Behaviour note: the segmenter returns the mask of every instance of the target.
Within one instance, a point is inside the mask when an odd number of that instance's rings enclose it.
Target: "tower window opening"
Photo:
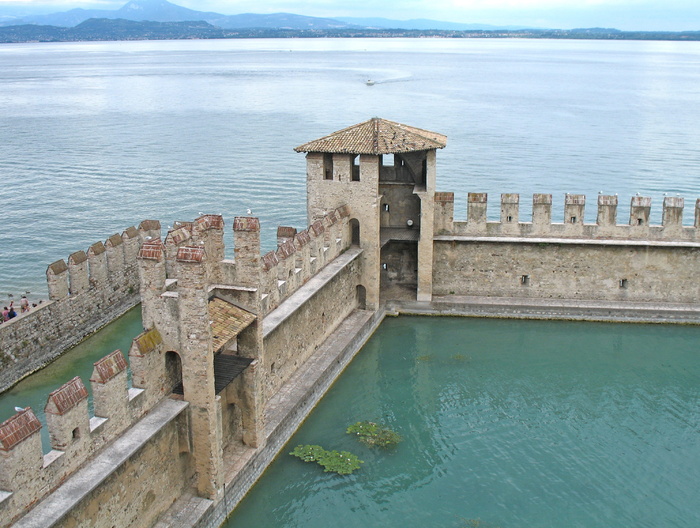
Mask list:
[[[529,286],[530,284],[530,276],[528,275],[523,275],[520,277],[520,281],[521,285],[525,286]]]
[[[571,216],[570,219],[570,223],[575,224],[577,221],[577,217],[575,216]]]
[[[513,220],[512,216],[507,216],[507,222],[510,222],[508,223],[512,222],[512,218]]]
[[[324,180],[333,180],[333,159],[332,154],[324,154],[323,165],[324,176]]]
[[[351,181],[355,182],[359,182],[360,180],[360,175],[359,156],[355,156],[352,158],[351,169]]]
[[[80,439],[80,428],[74,428],[72,432],[72,438],[73,440],[77,440]]]
[[[643,220],[642,218],[638,218],[637,220],[637,224],[638,226],[642,226],[643,224]]]
[[[627,289],[628,285],[628,280],[626,279],[620,279],[619,282],[619,288],[623,289]]]
[[[389,204],[384,204],[384,211],[389,212],[390,208]]]

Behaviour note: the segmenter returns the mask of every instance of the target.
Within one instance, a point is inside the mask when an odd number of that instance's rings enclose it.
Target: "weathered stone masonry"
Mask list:
[[[49,299],[29,312],[0,325],[0,393],[24,377],[48,363],[93,332],[112,321],[139,302],[139,290],[136,257],[141,243],[149,237],[160,237],[160,223],[156,221],[142,221],[138,229],[130,227],[120,235],[116,234],[108,238],[105,243],[98,242],[89,247],[88,252],[79,251],[70,255],[67,262],[60,259],[47,267]]]

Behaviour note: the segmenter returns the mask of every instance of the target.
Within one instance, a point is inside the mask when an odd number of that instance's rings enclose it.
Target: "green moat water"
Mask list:
[[[46,452],[50,449],[48,435],[44,414],[44,409],[49,393],[76,376],[81,377],[90,395],[90,413],[92,414],[91,388],[89,379],[92,374],[94,363],[116,349],[120,349],[128,360],[128,353],[132,340],[143,331],[141,324],[141,311],[140,305],[131,309],[124,315],[83,341],[45,368],[31,375],[0,396],[0,423],[15,413],[14,406],[31,407],[44,426],[41,431],[44,450]]]
[[[700,327],[475,319],[402,317],[386,320],[230,518],[225,527],[403,527],[556,528],[618,526],[637,527],[700,527],[697,484],[700,479],[700,361],[697,351]],[[286,454],[299,444],[321,444],[324,448],[351,451],[365,461],[361,469],[348,477],[323,472],[317,465],[305,463]],[[359,420],[381,421],[401,433],[405,441],[389,452],[365,447],[344,432],[347,426]]]

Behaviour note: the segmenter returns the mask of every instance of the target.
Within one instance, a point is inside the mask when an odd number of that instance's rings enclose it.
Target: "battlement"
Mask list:
[[[173,329],[177,318],[178,276],[178,262],[200,263],[205,266],[206,283],[216,287],[255,288],[258,297],[249,308],[267,314],[349,246],[351,237],[348,225],[350,212],[346,205],[330,212],[301,231],[291,227],[281,227],[278,231],[278,248],[261,255],[260,224],[256,217],[235,217],[233,223],[235,259],[224,260],[223,219],[220,215],[204,215],[191,222],[183,223],[168,232],[164,242],[157,238],[145,241],[139,252],[142,306],[145,326],[161,328],[166,342],[174,342],[177,338]]]
[[[132,226],[120,234],[111,235],[105,242],[98,242],[90,246],[87,251],[78,251],[71,254],[68,258],[68,264],[62,259],[49,265],[46,272],[50,300],[60,300],[72,295],[78,295],[87,291],[91,288],[99,288],[104,286],[109,282],[123,282],[125,268],[134,265],[136,255],[143,241],[151,237],[160,237],[160,222],[153,220],[144,220],[139,226],[138,230]]]
[[[435,224],[435,235],[510,237],[606,239],[692,242],[700,240],[700,199],[696,200],[692,225],[683,225],[684,201],[683,197],[664,197],[661,225],[651,225],[650,218],[652,200],[648,197],[635,196],[631,198],[627,223],[619,224],[618,195],[597,195],[597,214],[595,223],[584,223],[586,200],[586,195],[565,194],[563,222],[552,222],[552,194],[534,194],[532,198],[532,215],[530,221],[521,221],[520,216],[520,194],[500,194],[500,221],[487,221],[488,197],[486,193],[468,193],[466,222],[454,220],[454,195],[450,193],[436,193]]]
[[[46,364],[92,332],[103,326],[138,303],[138,273],[136,258],[142,243],[160,237],[160,222],[153,220],[145,220],[136,227],[132,226],[120,233],[115,233],[103,241],[94,242],[86,250],[75,251],[66,259],[57,260],[48,266],[46,272],[50,300],[41,304],[0,326],[0,359],[6,363],[0,374],[0,390],[4,390],[27,374]],[[207,219],[207,224],[216,223]]]
[[[49,394],[45,407],[46,425],[49,430],[51,448],[48,453],[43,453],[40,435],[42,426],[31,408],[22,409],[0,425],[0,515],[2,528],[7,526],[30,506],[52,491],[90,458],[138,420],[166,395],[165,385],[168,377],[162,355],[162,339],[155,329],[134,338],[130,351],[134,388],[128,388],[126,359],[120,350],[116,350],[95,363],[90,380],[93,396],[94,416],[90,416],[88,410],[88,391],[82,380],[77,376]]]

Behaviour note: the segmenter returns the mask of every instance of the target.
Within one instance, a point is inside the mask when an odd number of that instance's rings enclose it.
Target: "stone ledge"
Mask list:
[[[266,316],[263,321],[263,337],[265,338],[270,334],[282,323],[345,268],[349,264],[357,258],[362,252],[361,248],[353,247],[344,252],[329,263],[311,278],[302,286],[281,304]]]
[[[473,242],[496,243],[541,244],[582,245],[605,246],[634,246],[641,247],[700,248],[700,243],[696,242],[686,241],[638,240],[640,239],[607,239],[573,238],[535,237],[530,237],[520,236],[516,237],[500,236],[490,236],[442,235],[438,235],[433,238],[434,241],[441,242]]]
[[[610,322],[661,323],[700,324],[700,305],[673,303],[623,302],[569,299],[546,299],[499,297],[456,296],[433,296],[432,302],[405,301],[387,301],[387,309],[396,311],[402,314],[421,315],[445,315],[483,317],[494,317],[528,319],[553,319]]]
[[[48,528],[54,526],[89,494],[101,484],[129,458],[136,453],[164,427],[188,407],[187,402],[166,399],[106,448],[65,481],[61,486],[39,503],[23,517],[14,524],[14,528]]]

